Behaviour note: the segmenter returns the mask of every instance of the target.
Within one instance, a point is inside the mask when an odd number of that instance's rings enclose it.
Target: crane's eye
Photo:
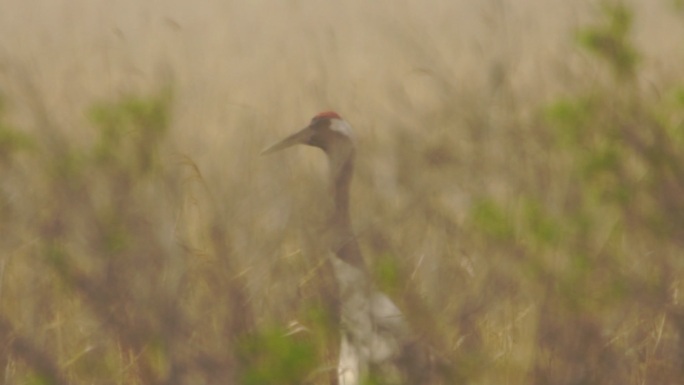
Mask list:
[[[319,130],[329,125],[330,120],[323,117],[314,117],[309,126],[315,130]]]

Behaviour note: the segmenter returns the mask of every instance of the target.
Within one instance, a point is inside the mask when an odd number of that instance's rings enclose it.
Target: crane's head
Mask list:
[[[298,144],[304,144],[320,148],[329,154],[339,148],[346,148],[353,147],[353,134],[350,125],[339,116],[336,112],[330,111],[326,111],[320,113],[313,117],[309,125],[301,130],[268,147],[262,151],[262,155],[269,154],[292,146]]]

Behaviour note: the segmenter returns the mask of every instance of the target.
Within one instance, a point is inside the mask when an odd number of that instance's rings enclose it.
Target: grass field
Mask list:
[[[262,158],[259,150],[303,126],[320,110],[335,109],[355,127],[359,148],[352,198],[354,227],[376,281],[405,311],[415,332],[444,364],[436,384],[684,384],[684,17],[684,3],[675,0],[593,1],[350,1],[333,4],[303,0],[235,2],[208,0],[198,7],[186,1],[3,0],[0,11],[0,384],[329,384],[333,379],[338,336],[334,305],[335,285],[315,241],[326,199],[326,164],[319,150],[304,148]]]

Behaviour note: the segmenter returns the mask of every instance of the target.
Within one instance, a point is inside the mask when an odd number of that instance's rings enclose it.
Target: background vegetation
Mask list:
[[[6,2],[0,15],[0,369],[3,384],[323,384],[334,378],[337,326],[330,297],[336,288],[316,246],[318,207],[325,203],[325,165],[319,152],[306,148],[260,159],[258,150],[305,124],[318,111],[334,107],[355,126],[360,148],[353,194],[353,216],[362,247],[378,283],[401,305],[417,333],[448,368],[440,383],[489,384],[676,384],[684,380],[684,150],[683,17],[680,2],[419,1],[346,2],[334,6],[298,2],[234,4],[215,1],[193,9],[182,1],[109,3],[77,1]]]

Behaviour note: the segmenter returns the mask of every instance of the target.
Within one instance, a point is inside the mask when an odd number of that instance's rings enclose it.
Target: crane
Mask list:
[[[341,338],[337,370],[338,385],[357,385],[378,379],[383,383],[422,383],[419,376],[423,375],[425,356],[414,339],[404,315],[389,297],[375,288],[352,228],[349,209],[349,191],[354,168],[356,145],[352,127],[334,111],[325,111],[314,116],[308,126],[263,150],[261,155],[273,153],[298,144],[302,144],[320,148],[327,155],[330,179],[330,191],[333,205],[323,235],[339,290],[340,300]]]

